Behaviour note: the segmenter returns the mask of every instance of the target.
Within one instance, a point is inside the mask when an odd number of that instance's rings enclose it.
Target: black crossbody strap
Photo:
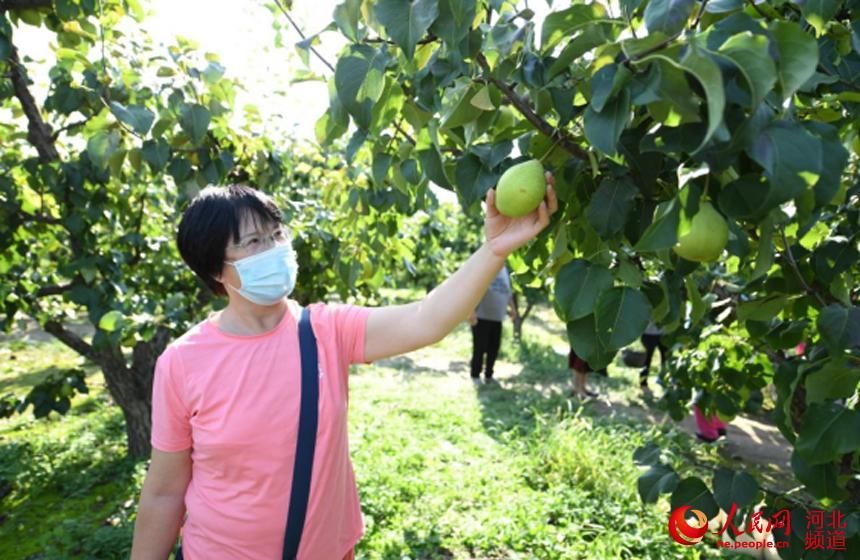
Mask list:
[[[310,311],[303,307],[299,324],[299,334],[301,365],[301,401],[296,453],[290,503],[288,512],[282,560],[294,560],[298,550],[304,525],[310,491],[318,421],[319,376],[316,340],[310,323]]]

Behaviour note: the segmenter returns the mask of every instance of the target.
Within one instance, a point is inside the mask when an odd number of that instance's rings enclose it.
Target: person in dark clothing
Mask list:
[[[471,326],[473,342],[473,347],[470,365],[470,374],[474,382],[478,382],[483,369],[486,383],[493,382],[494,365],[500,348],[502,324],[507,311],[514,318],[516,313],[513,303],[513,294],[510,278],[506,266],[503,266],[480,302],[476,310],[470,315],[469,322]]]
[[[648,376],[651,362],[655,349],[659,348],[660,352],[660,367],[663,368],[669,357],[669,348],[661,342],[662,329],[651,321],[640,339],[644,347],[646,353],[644,366],[640,373],[640,388],[644,391],[648,391]]]

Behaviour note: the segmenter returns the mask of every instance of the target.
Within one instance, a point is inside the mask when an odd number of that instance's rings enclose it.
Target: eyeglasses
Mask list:
[[[288,241],[288,233],[284,227],[278,227],[269,234],[255,233],[249,236],[239,244],[234,244],[228,245],[228,248],[232,248],[247,256],[255,254],[263,250],[264,248]]]

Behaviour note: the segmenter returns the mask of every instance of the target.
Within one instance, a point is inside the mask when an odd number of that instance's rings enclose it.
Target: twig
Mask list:
[[[755,1],[756,0],[747,0],[747,3],[763,18],[764,18],[769,21],[771,19],[766,13],[761,10]]]
[[[290,23],[297,32],[303,41],[306,40],[306,36],[292,18],[287,10],[283,6],[280,0],[275,0],[275,3],[284,14]],[[308,47],[317,57],[321,61],[333,72],[335,72],[335,68],[311,45],[309,43]]]
[[[503,92],[508,99],[528,121],[549,138],[556,139],[563,148],[571,154],[582,160],[587,159],[587,153],[572,139],[563,131],[552,126],[545,120],[534,112],[527,102],[520,97],[508,84],[494,77],[487,61],[483,54],[479,52],[475,58],[484,72],[485,78],[491,82]]]
[[[785,254],[791,267],[807,294],[814,296],[823,308],[827,305],[826,301],[813,289],[809,286],[802,275],[791,251],[785,231],[784,227],[780,227],[780,231],[785,249]]]
[[[666,39],[655,45],[641,52],[629,57],[625,55],[621,62],[624,65],[629,68],[631,62],[637,61],[653,53],[663,49],[679,38],[684,33],[685,29],[683,28]],[[690,27],[690,29],[694,28],[699,23],[700,19],[704,13],[708,0],[704,0],[693,22]]]
[[[89,119],[83,119],[85,120],[78,121],[64,126],[56,130],[52,135],[52,140],[56,140],[60,134],[73,128],[81,126],[87,123]]]
[[[708,3],[708,0],[703,0],[701,4],[700,8],[693,22],[689,28],[693,29],[698,26],[699,22],[705,11],[706,7]]]
[[[417,145],[417,143],[415,139],[405,131],[402,129],[399,122],[395,122],[394,124],[394,128],[406,138],[413,146]]]

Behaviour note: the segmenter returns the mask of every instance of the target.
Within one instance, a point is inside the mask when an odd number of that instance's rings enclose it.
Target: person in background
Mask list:
[[[662,329],[651,320],[640,339],[646,353],[644,366],[640,373],[640,389],[644,392],[649,390],[648,383],[648,375],[652,358],[656,348],[660,349],[660,364],[661,370],[665,365],[669,356],[668,347],[661,342],[661,337],[663,333]]]
[[[587,372],[592,370],[586,361],[579,357],[571,346],[568,356],[568,366],[571,372],[573,381],[573,388],[569,396],[582,398],[591,397],[597,397],[598,394],[587,389],[586,382]],[[605,367],[604,369],[600,371],[605,371]]]
[[[470,370],[471,377],[474,383],[478,383],[483,368],[486,383],[493,383],[494,366],[500,347],[501,340],[502,326],[506,313],[510,315],[512,319],[516,319],[516,311],[513,300],[513,292],[507,267],[503,265],[487,290],[476,309],[469,317],[473,343]]]
[[[697,426],[697,434],[698,439],[704,442],[711,443],[715,442],[720,437],[727,435],[727,428],[726,424],[722,422],[716,414],[706,417],[698,405],[694,405],[693,410]]]

